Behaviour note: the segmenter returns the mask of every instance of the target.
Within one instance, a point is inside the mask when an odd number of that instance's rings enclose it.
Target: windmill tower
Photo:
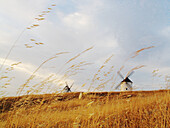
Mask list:
[[[117,89],[120,87],[122,88],[119,90],[124,91],[132,91],[132,86],[133,82],[129,79],[129,76],[131,76],[134,72],[133,70],[130,74],[129,72],[129,75],[128,74],[125,78],[120,74],[122,73],[118,72],[119,76],[123,79],[120,83],[121,84],[119,84],[114,88]]]
[[[67,83],[68,82],[64,82],[66,83],[66,85],[63,89],[63,92],[68,93],[66,92],[71,92],[71,87],[72,87],[74,83],[71,83],[73,84],[69,87]]]

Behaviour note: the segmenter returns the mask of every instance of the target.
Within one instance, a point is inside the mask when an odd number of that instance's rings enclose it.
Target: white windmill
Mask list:
[[[63,92],[67,93],[65,92],[71,92],[71,87],[72,87],[74,83],[71,83],[73,84],[69,87],[67,83],[68,82],[64,82],[66,83],[66,85],[63,90]]]
[[[125,78],[120,74],[122,73],[118,72],[119,76],[123,79],[120,83],[121,84],[119,84],[114,88],[117,89],[120,87],[122,88],[119,90],[124,91],[132,91],[132,86],[133,82],[129,79],[129,76],[131,76],[134,72],[133,70],[130,74],[129,72],[129,75],[128,74]]]

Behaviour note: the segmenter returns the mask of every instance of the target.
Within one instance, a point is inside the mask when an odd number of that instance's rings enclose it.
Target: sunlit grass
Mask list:
[[[3,127],[58,127],[78,127],[87,128],[106,127],[110,127],[143,128],[149,127],[150,128],[160,127],[161,128],[168,128],[169,126],[170,102],[169,98],[170,94],[168,90],[163,90],[165,91],[135,92],[109,93],[105,92],[101,93],[86,93],[82,94],[81,99],[79,95],[82,93],[74,93],[43,95],[34,95],[10,98],[1,99],[4,109],[0,116],[0,125]],[[12,103],[11,110],[9,108],[5,110],[4,108],[9,106],[10,101],[14,103]],[[8,102],[7,106],[6,107],[4,102]]]
[[[0,126],[6,128],[25,128],[29,127],[34,128],[40,127],[45,128],[59,127],[66,128],[78,127],[85,128],[97,128],[101,127],[103,128],[107,127],[122,128],[169,128],[170,119],[169,118],[170,108],[169,80],[169,75],[165,76],[165,79],[167,90],[140,92],[105,92],[95,93],[89,91],[102,91],[107,85],[113,90],[115,83],[117,72],[114,66],[108,64],[114,56],[112,55],[107,58],[97,71],[88,76],[89,81],[79,86],[88,88],[88,92],[59,93],[65,82],[71,77],[76,75],[87,66],[91,65],[94,62],[87,62],[84,58],[83,60],[75,61],[81,56],[92,49],[94,47],[90,47],[66,60],[58,71],[54,74],[50,74],[45,78],[37,83],[31,83],[36,76],[36,74],[43,65],[52,60],[67,52],[60,52],[42,62],[33,72],[29,78],[18,88],[16,88],[18,97],[6,97],[0,99]],[[52,4],[43,11],[38,16],[33,19],[36,20],[24,29],[12,45],[2,63],[0,70],[2,71],[8,58],[16,44],[25,32],[37,28],[41,26],[40,21],[46,20],[46,16],[52,11],[55,4]],[[9,78],[11,71],[15,71],[15,66],[17,66],[23,62],[19,62],[10,65],[10,66],[4,69],[0,76],[1,87],[0,96],[5,96],[5,88],[11,84],[11,82],[16,76]],[[38,47],[46,44],[30,36],[29,42],[23,44],[27,50],[28,49]],[[136,57],[143,51],[149,49],[154,48],[154,46],[150,46],[138,50],[131,54],[120,67],[120,71],[124,68],[127,61]],[[144,67],[144,65],[132,65],[133,68],[127,73]],[[32,94],[41,94],[44,88],[53,94],[36,95]],[[158,70],[154,70],[152,73],[154,78],[157,74]],[[56,88],[55,89],[50,86],[55,83]],[[26,96],[19,96],[24,95]]]

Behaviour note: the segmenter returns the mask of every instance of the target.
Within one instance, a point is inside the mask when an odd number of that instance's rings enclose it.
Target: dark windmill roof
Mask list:
[[[133,83],[127,76],[122,82],[128,82]]]
[[[70,92],[71,92],[71,90],[69,86],[67,84],[64,88],[65,91]]]

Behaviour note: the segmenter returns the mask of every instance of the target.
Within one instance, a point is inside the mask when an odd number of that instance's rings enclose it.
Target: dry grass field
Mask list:
[[[66,15],[67,10],[75,10],[73,8],[67,9],[62,14],[60,11],[65,10],[66,5],[63,9],[58,4],[53,1],[43,8],[45,9],[35,15],[31,21],[16,38],[16,40],[9,46],[9,50],[0,62],[0,98],[0,113],[0,128],[170,128],[170,80],[169,71],[163,72],[170,67],[162,67],[162,72],[154,67],[148,67],[147,71],[152,80],[152,87],[154,87],[154,82],[160,78],[162,83],[157,85],[164,85],[161,89],[166,88],[165,90],[149,91],[104,92],[94,92],[96,91],[104,91],[106,87],[114,90],[117,80],[117,72],[121,72],[124,68],[127,73],[123,79],[128,78],[132,71],[140,69],[148,65],[139,64],[142,62],[151,64],[153,54],[149,56],[143,61],[144,57],[138,58],[138,60],[133,62],[127,63],[130,60],[135,58],[143,52],[156,47],[162,49],[159,45],[153,46],[147,46],[149,42],[151,36],[146,36],[146,31],[143,37],[139,38],[139,42],[136,42],[138,32],[132,26],[132,29],[135,33],[136,37],[124,33],[124,29],[118,31],[118,36],[121,32],[123,36],[117,37],[117,32],[113,34],[116,29],[112,32],[112,25],[107,27],[96,20],[101,14],[109,11],[103,11],[99,16],[97,12],[96,19],[88,15],[92,12],[86,14],[81,10],[82,6],[74,8],[80,10],[75,13],[69,13]],[[76,82],[75,90],[85,86],[86,92],[78,92],[60,93],[67,82],[70,84]],[[92,42],[97,45],[97,52],[88,53],[85,57],[81,57],[92,50],[96,46],[92,46],[81,51],[76,51],[79,47],[83,48],[92,44],[88,44],[87,41]],[[12,89],[16,89],[12,93],[16,92],[16,97],[5,97]],[[131,42],[126,50],[123,42],[128,43],[128,40],[139,44],[133,46]],[[165,38],[167,34],[164,35],[169,28],[168,29],[162,28],[160,37]],[[49,32],[43,28],[38,31],[33,30],[42,27],[47,27],[49,22]],[[53,22],[51,20],[52,17],[57,18],[53,21],[58,22],[52,30]],[[97,23],[104,27],[103,34],[102,34]],[[130,53],[135,47],[144,46],[144,47]],[[111,53],[106,48],[105,52],[99,49],[111,47]],[[115,57],[114,61],[121,60],[114,63],[113,58],[114,54],[120,56]],[[29,75],[21,85],[19,82]],[[53,29],[57,29],[54,35],[51,34]],[[71,50],[62,52],[60,50],[67,50],[67,46]],[[123,24],[123,28],[129,33],[124,26],[124,22],[119,22]],[[12,54],[15,61],[9,58]],[[71,53],[69,57],[63,55]],[[88,37],[87,33],[94,34]],[[35,54],[37,54],[35,58],[31,57]],[[14,48],[17,52],[15,57]],[[43,24],[41,23],[46,20],[48,21]],[[58,52],[54,54],[53,49]],[[154,42],[162,43],[159,40]],[[3,49],[2,52],[6,51],[8,49]],[[83,72],[85,75],[78,75]],[[141,89],[134,86],[134,89]],[[157,53],[157,49],[152,53]],[[108,56],[104,54],[112,53]],[[60,56],[61,60],[54,60],[59,58]],[[2,42],[8,42],[10,39]],[[150,43],[154,44],[152,39]],[[155,37],[155,28],[154,33],[153,37]],[[116,50],[113,55],[112,51]],[[88,68],[91,64],[93,67]],[[11,17],[15,17],[13,13]],[[84,41],[84,37],[88,39]],[[93,53],[94,57],[90,57]],[[96,10],[96,7],[91,11]],[[157,56],[158,59],[162,56]],[[104,60],[104,63],[99,62]],[[49,38],[42,38],[46,36]],[[118,48],[120,42],[120,49]],[[141,28],[140,31],[145,29]],[[144,40],[144,43],[140,42]],[[18,27],[16,30],[19,31]],[[14,21],[19,21],[15,19]],[[115,22],[117,27],[117,22]],[[99,33],[94,33],[99,31]],[[150,72],[153,68],[154,70]]]
[[[143,91],[121,92],[93,92],[85,93],[77,92],[56,94],[34,95],[28,95],[17,97],[8,97],[0,99],[0,126],[3,128],[61,128],[112,128],[170,128],[170,90],[160,90],[158,91]]]

